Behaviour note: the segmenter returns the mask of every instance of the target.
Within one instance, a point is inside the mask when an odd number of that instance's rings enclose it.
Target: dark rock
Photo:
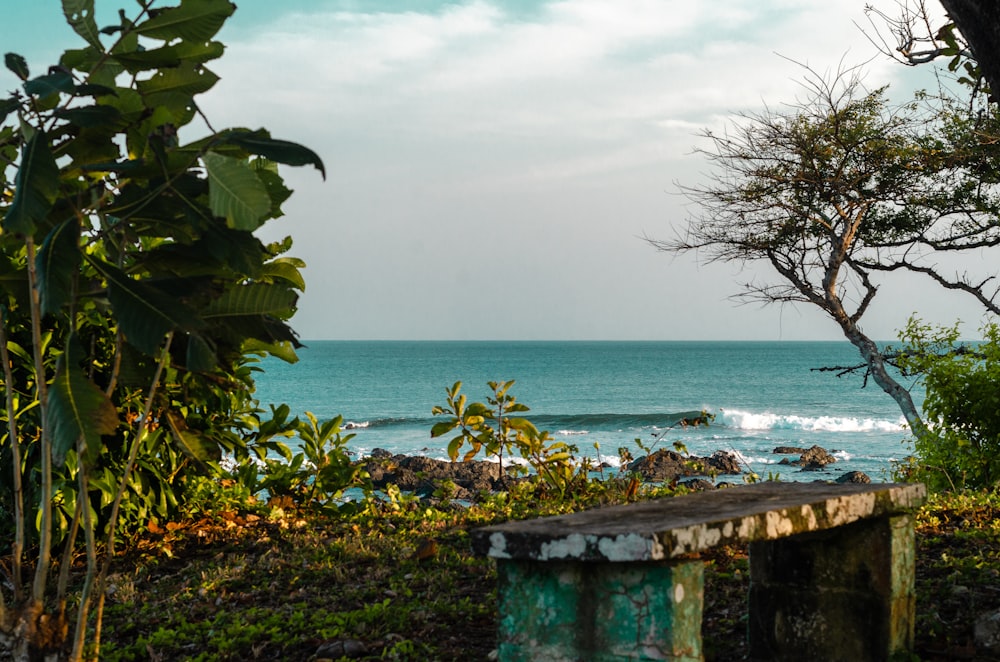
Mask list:
[[[742,469],[735,455],[725,451],[718,451],[708,458],[693,456],[685,456],[670,450],[660,450],[629,463],[628,469],[637,473],[647,482],[662,482],[684,477],[714,474],[742,474]]]
[[[694,476],[703,473],[701,463],[696,464],[693,458],[689,458],[670,450],[660,450],[635,460],[628,465],[629,470],[636,472],[647,482],[660,482],[673,480],[679,477]]]
[[[370,452],[370,457],[374,459],[383,459],[392,457],[392,453],[390,451],[380,448],[375,448]]]
[[[773,449],[773,454],[800,454],[804,453],[808,450],[800,447],[786,446],[780,446]]]
[[[681,482],[680,485],[694,491],[707,491],[716,489],[716,486],[710,481],[700,478],[696,478],[691,480]]]
[[[737,457],[734,453],[726,451],[716,451],[709,457],[705,461],[708,466],[716,472],[721,474],[738,475],[742,473],[742,467]]]
[[[367,648],[363,642],[351,639],[346,639],[327,642],[319,646],[316,652],[316,658],[321,659],[358,658],[368,654]]]
[[[871,478],[865,473],[858,471],[850,471],[841,476],[836,479],[837,483],[868,484],[871,483]]]
[[[976,619],[974,627],[974,635],[977,648],[994,653],[1000,651],[1000,609],[982,614]]]
[[[827,465],[836,462],[836,459],[827,451],[821,447],[813,445],[811,448],[803,450],[798,460],[794,460],[782,459],[778,464],[800,466],[805,471],[810,471],[821,470]]]
[[[371,478],[372,484],[376,489],[383,489],[390,484],[396,485],[400,490],[413,492],[423,497],[429,497],[439,490],[450,491],[451,488],[442,488],[442,483],[449,481],[456,486],[455,493],[451,498],[465,499],[479,492],[501,489],[500,480],[500,467],[498,463],[485,461],[449,462],[423,456],[394,455],[388,458],[382,457],[365,462],[364,468]]]

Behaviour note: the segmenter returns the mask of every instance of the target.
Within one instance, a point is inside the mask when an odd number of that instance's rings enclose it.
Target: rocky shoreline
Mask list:
[[[423,456],[393,454],[382,449],[374,449],[370,456],[359,462],[371,478],[373,487],[382,490],[392,484],[403,491],[430,498],[445,496],[450,499],[474,501],[479,493],[505,490],[511,483],[524,479],[513,476],[508,472],[501,476],[499,463],[475,459],[465,462],[449,462]],[[683,455],[672,450],[661,450],[631,461],[626,468],[648,483],[680,482],[694,489],[714,489],[728,483],[713,480],[721,476],[742,476],[748,472],[734,453],[720,450],[706,457]],[[784,458],[775,466],[784,467],[799,467],[801,471],[820,472],[837,461],[829,451],[818,446],[807,448],[779,446],[772,453],[793,456],[798,454],[798,459]],[[849,471],[834,479],[839,483],[871,483],[870,477],[860,471]]]

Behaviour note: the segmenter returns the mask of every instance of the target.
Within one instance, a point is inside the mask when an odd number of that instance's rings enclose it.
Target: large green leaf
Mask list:
[[[225,51],[222,42],[212,42],[183,42],[145,51],[133,51],[115,54],[114,58],[119,62],[131,73],[158,69],[166,67],[175,67],[186,61],[198,65],[221,57]]]
[[[143,36],[169,41],[180,39],[197,42],[209,42],[237,7],[227,0],[182,0],[179,6],[167,8],[157,12],[155,16],[135,26],[136,32]]]
[[[190,334],[188,337],[188,342],[185,360],[186,367],[191,371],[200,372],[207,372],[215,368],[218,364],[215,351],[200,334]]]
[[[136,280],[109,264],[88,256],[88,260],[107,280],[109,298],[121,330],[129,343],[148,355],[155,355],[166,334],[173,330],[190,333],[202,327],[202,322],[189,307],[149,284]]]
[[[136,87],[146,100],[148,106],[166,105],[176,114],[179,106],[189,105],[193,96],[207,91],[219,80],[218,76],[206,68],[197,65],[192,62],[183,62],[180,66],[163,69],[149,79],[138,81]]]
[[[75,125],[81,127],[109,126],[115,124],[120,117],[120,112],[114,107],[107,105],[90,105],[71,108],[57,109],[52,113],[56,116],[66,120]]]
[[[9,114],[19,109],[20,105],[18,99],[14,97],[0,100],[0,124],[4,121]]]
[[[3,219],[3,227],[4,231],[28,235],[33,234],[36,224],[43,220],[53,205],[59,189],[59,169],[48,143],[48,139],[44,132],[39,130],[35,132],[22,151],[20,167],[15,178],[14,198]]]
[[[225,218],[229,226],[239,230],[252,231],[257,229],[266,218],[271,209],[271,200],[265,185],[245,161],[209,152],[203,157],[209,181],[209,202],[213,214]]]
[[[242,349],[244,354],[260,354],[267,353],[288,363],[293,364],[298,362],[298,357],[294,350],[293,344],[290,341],[268,342],[252,338],[244,342]]]
[[[278,258],[265,264],[261,271],[261,278],[280,279],[289,283],[298,289],[304,292],[306,284],[305,280],[301,273],[300,269],[305,266],[301,260],[294,258]]]
[[[240,317],[250,315],[269,315],[284,316],[294,309],[298,297],[296,293],[285,285],[256,283],[237,286],[228,290],[220,297],[209,305],[203,313],[205,319],[228,317]]]
[[[43,100],[60,93],[72,94],[75,90],[75,83],[72,76],[69,72],[62,69],[54,69],[52,72],[35,78],[28,81],[23,86],[26,93],[30,95],[36,96]]]
[[[83,438],[89,453],[96,453],[100,447],[100,436],[114,434],[118,423],[116,408],[106,394],[85,376],[79,367],[79,363],[85,356],[75,336],[71,336],[64,352],[58,362],[55,376],[48,390],[48,417],[52,437],[54,458],[58,464],[62,462],[67,451],[75,447],[78,440]]]
[[[79,244],[79,225],[74,217],[55,227],[47,236],[36,257],[36,263],[41,303],[42,314],[57,314],[63,305],[69,301],[72,295],[73,280],[81,262],[81,254]]]
[[[29,70],[26,62],[23,56],[9,52],[5,54],[5,66],[21,80],[24,81],[29,77]]]
[[[311,165],[319,169],[325,180],[325,168],[321,159],[314,151],[297,143],[274,139],[265,130],[249,131],[235,130],[223,133],[221,137],[224,143],[236,145],[250,153],[261,156],[276,162],[294,166]]]
[[[102,45],[99,38],[99,31],[94,16],[94,0],[62,0],[63,12],[69,24],[75,32],[95,48],[102,49]]]
[[[180,450],[193,459],[200,462],[208,462],[213,460],[218,450],[217,446],[202,435],[189,429],[183,418],[175,412],[167,411],[166,417],[173,441]]]

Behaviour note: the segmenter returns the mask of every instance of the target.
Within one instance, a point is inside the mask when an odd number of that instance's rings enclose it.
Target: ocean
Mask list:
[[[460,380],[470,401],[486,401],[489,381],[516,380],[509,393],[531,409],[523,415],[558,439],[578,446],[579,455],[618,465],[618,449],[625,446],[634,457],[644,454],[639,445],[670,449],[679,440],[694,455],[707,455],[717,450],[734,451],[748,468],[765,478],[775,473],[783,480],[833,479],[849,471],[863,471],[875,481],[890,481],[891,464],[913,452],[906,425],[895,402],[872,382],[862,389],[862,376],[839,376],[815,368],[859,364],[859,353],[847,342],[731,342],[395,341],[307,341],[296,365],[269,358],[260,363],[256,396],[265,410],[270,403],[287,403],[295,415],[310,411],[323,420],[341,414],[354,437],[348,447],[360,458],[375,449],[447,459],[447,437],[432,439],[429,432],[438,418],[431,415],[432,406],[446,404],[445,388]],[[797,467],[777,464],[786,456],[773,454],[774,447],[819,445],[832,452],[837,461],[822,472],[802,472]],[[672,413],[703,409],[716,417],[708,427],[670,427]],[[913,391],[918,406],[923,393]]]

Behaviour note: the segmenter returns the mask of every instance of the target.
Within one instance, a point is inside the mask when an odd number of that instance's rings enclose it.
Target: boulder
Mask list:
[[[693,479],[681,482],[679,485],[693,491],[707,491],[716,489],[716,485],[710,481],[700,478],[695,478]]]
[[[716,451],[709,457],[705,459],[706,464],[717,473],[721,474],[734,475],[742,474],[743,468],[738,458],[734,453],[726,451]]]
[[[827,450],[817,445],[815,445],[808,449],[797,449],[796,452],[802,450],[798,460],[782,459],[778,464],[801,466],[803,471],[820,470],[837,461]],[[778,447],[791,449],[792,447]]]
[[[856,484],[867,484],[871,483],[871,478],[865,473],[858,471],[850,471],[837,478],[835,482],[843,484],[847,483]]]
[[[368,653],[366,645],[361,641],[350,639],[345,639],[327,642],[320,645],[316,652],[316,659],[329,659],[360,658]]]
[[[708,458],[693,456],[685,456],[671,450],[660,450],[635,460],[628,465],[628,469],[637,473],[647,482],[663,482],[685,477],[713,474],[730,474],[737,475],[743,472],[736,455],[725,451],[718,451]]]
[[[682,477],[694,476],[702,473],[700,465],[696,471],[694,458],[686,457],[672,450],[660,450],[635,460],[628,465],[628,469],[637,473],[647,482],[663,482]]]
[[[442,481],[451,481],[458,487],[453,498],[462,499],[481,491],[491,491],[499,488],[500,468],[498,463],[483,461],[449,462],[423,456],[394,455],[389,458],[381,457],[367,462],[364,467],[371,477],[373,486],[377,489],[384,489],[388,484],[393,484],[405,491],[411,491],[423,496],[432,496]]]
[[[804,453],[808,450],[801,447],[787,446],[780,446],[773,449],[773,454],[800,454]]]
[[[981,649],[992,653],[996,653],[1000,652],[1000,610],[995,610],[981,614],[976,620],[974,627],[974,636],[977,649]]]

